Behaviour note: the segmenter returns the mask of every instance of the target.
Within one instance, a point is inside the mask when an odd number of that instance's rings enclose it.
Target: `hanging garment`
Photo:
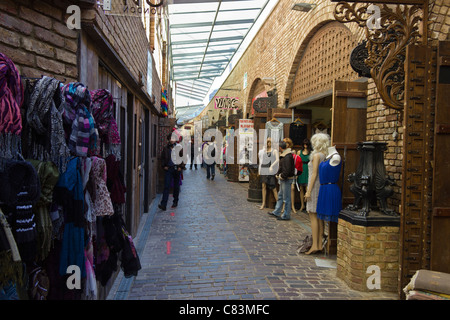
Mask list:
[[[68,147],[73,154],[77,156],[90,156],[96,153],[98,134],[96,129],[94,120],[91,113],[91,99],[89,91],[82,83],[77,82],[64,85],[61,89],[66,102],[63,114],[63,121],[70,127],[66,129],[69,137],[68,142]]]
[[[8,159],[16,158],[16,153],[20,151],[20,143],[22,127],[22,118],[20,108],[23,102],[24,90],[18,70],[10,58],[0,52],[0,157],[10,158]]]
[[[133,276],[137,276],[138,272],[141,268],[140,260],[135,247],[131,235],[127,231],[123,225],[122,230],[124,237],[125,241],[121,257],[121,267],[124,273],[124,277],[128,278]]]
[[[71,265],[76,265],[80,268],[83,279],[86,274],[84,249],[85,245],[85,237],[84,226],[85,222],[84,215],[84,207],[83,184],[81,177],[81,160],[77,157],[70,159],[67,165],[67,169],[60,177],[54,189],[54,196],[55,202],[63,208],[64,216],[64,228],[60,255],[59,260],[60,261],[59,272],[61,276],[67,274],[67,267]]]
[[[98,129],[100,142],[98,145],[98,150],[100,150],[100,145],[105,144],[104,156],[106,157],[111,154],[115,155],[118,160],[121,160],[120,149],[121,141],[116,121],[113,112],[113,98],[110,92],[105,89],[91,90],[92,109],[92,113]],[[102,155],[99,151],[97,154]]]
[[[88,243],[88,244],[85,250],[85,262],[86,272],[87,278],[86,276],[85,291],[85,299],[90,300],[97,300],[97,286],[94,268],[94,255],[93,251],[94,251],[93,247],[92,238]]]
[[[111,200],[113,204],[125,204],[125,199],[126,187],[124,181],[123,176],[120,170],[120,163],[112,153],[105,159],[106,163],[107,171],[107,186],[109,191],[111,195]]]
[[[298,177],[298,184],[301,185],[307,186],[308,182],[309,172],[309,168],[308,164],[310,160],[310,154],[306,155],[305,156],[301,150],[300,152],[300,156],[302,160],[303,168],[302,174]]]
[[[318,203],[318,197],[320,186],[320,180],[319,176],[317,176],[314,184],[310,192],[310,200],[306,202],[306,210],[309,212],[316,212]],[[311,160],[308,164],[308,187],[310,182],[313,169],[313,164]],[[323,153],[319,153],[320,156],[319,163],[322,163],[325,158],[325,156]]]
[[[24,123],[25,136],[27,137],[25,152],[26,157],[42,161],[51,161],[56,164],[61,173],[65,171],[70,152],[65,140],[65,133],[63,125],[62,113],[65,108],[65,100],[60,89],[61,83],[60,81],[50,77],[44,76],[36,82],[33,87],[27,80],[26,93],[26,98],[22,108],[27,117]]]
[[[22,259],[24,262],[34,261],[36,257],[36,247],[37,235],[36,220],[33,211],[33,206],[39,198],[41,189],[38,177],[36,171],[29,162],[20,160],[7,160],[3,159],[3,170],[0,170],[0,203],[3,203],[2,209],[10,224]]]
[[[7,220],[1,209],[0,210],[0,292],[2,286],[9,286],[9,282],[11,281],[14,283],[22,283],[23,270],[22,263],[19,251],[13,233]]]
[[[337,183],[339,179],[341,170],[342,162],[335,166],[330,165],[331,158],[319,164],[320,189],[318,197],[317,210],[317,215],[320,220],[338,222],[338,217],[339,213],[342,209],[342,202],[341,191]]]
[[[63,208],[64,216],[64,221],[73,223],[78,227],[84,227],[84,205],[83,184],[81,176],[81,159],[78,157],[74,157],[69,160],[66,171],[60,175],[59,179],[54,189],[54,196],[55,202]]]
[[[265,135],[265,139],[269,138],[270,137],[272,141],[272,145],[273,143],[282,141],[284,138],[284,124],[280,122],[281,123],[275,123],[271,121],[267,121],[265,127],[266,130]]]
[[[275,154],[275,150],[270,150],[272,151],[268,152],[264,149],[259,152],[259,158],[260,164],[259,168],[260,182],[265,183],[268,189],[272,189],[276,188],[277,181],[275,177],[276,172],[275,168],[270,169],[272,165],[277,160]]]
[[[41,188],[41,195],[33,210],[36,216],[36,220],[38,233],[38,260],[41,261],[46,258],[51,247],[53,227],[49,211],[53,198],[53,190],[59,178],[59,171],[55,164],[51,162],[43,162],[36,160],[28,160],[36,170],[39,177]]]
[[[293,145],[295,146],[299,145],[303,145],[303,141],[307,138],[307,125],[296,122],[292,122],[289,127],[289,138],[293,141]]]
[[[109,216],[114,214],[114,209],[111,201],[111,197],[106,184],[107,177],[106,164],[105,160],[101,158],[97,157],[92,157],[92,166],[90,176],[94,186],[93,203],[93,214],[96,216]]]

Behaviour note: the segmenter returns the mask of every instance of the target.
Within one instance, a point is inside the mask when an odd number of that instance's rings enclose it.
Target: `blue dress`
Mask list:
[[[337,184],[339,180],[341,168],[341,162],[336,166],[332,166],[330,163],[330,158],[329,160],[319,163],[319,172],[320,186],[317,207],[317,215],[320,220],[338,222],[338,217],[339,213],[342,209],[342,202],[341,191]]]

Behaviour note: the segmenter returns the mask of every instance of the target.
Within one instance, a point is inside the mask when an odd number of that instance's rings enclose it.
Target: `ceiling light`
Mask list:
[[[316,6],[315,4],[303,3],[295,3],[291,9],[294,10],[304,12],[308,12]]]

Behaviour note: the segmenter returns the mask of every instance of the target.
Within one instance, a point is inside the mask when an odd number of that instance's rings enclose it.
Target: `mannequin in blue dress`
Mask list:
[[[311,153],[308,172],[309,172],[308,185],[305,195],[306,208],[310,219],[312,235],[312,245],[309,251],[304,253],[308,255],[322,251],[322,245],[324,229],[324,222],[317,217],[318,195],[320,186],[319,175],[319,167],[328,155],[328,149],[330,146],[330,139],[329,135],[322,133],[317,133],[312,136],[311,143],[313,151]]]
[[[318,218],[324,221],[338,222],[338,217],[339,213],[342,209],[342,196],[341,191],[337,183],[338,183],[341,171],[341,158],[335,147],[328,147],[328,154],[324,162],[321,163],[319,167],[320,186],[318,198],[317,211]]]

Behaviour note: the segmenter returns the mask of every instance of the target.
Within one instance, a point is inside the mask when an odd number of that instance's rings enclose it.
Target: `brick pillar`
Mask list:
[[[349,287],[356,290],[366,292],[379,290],[389,292],[398,292],[399,259],[399,218],[395,218],[381,215],[374,217],[368,217],[364,218],[356,217],[355,213],[349,212],[343,209],[338,222],[337,272],[338,277],[346,282]],[[369,266],[377,266],[380,271],[380,275],[381,285],[380,289],[369,289],[367,285],[368,278],[374,275],[374,271],[367,273]]]

